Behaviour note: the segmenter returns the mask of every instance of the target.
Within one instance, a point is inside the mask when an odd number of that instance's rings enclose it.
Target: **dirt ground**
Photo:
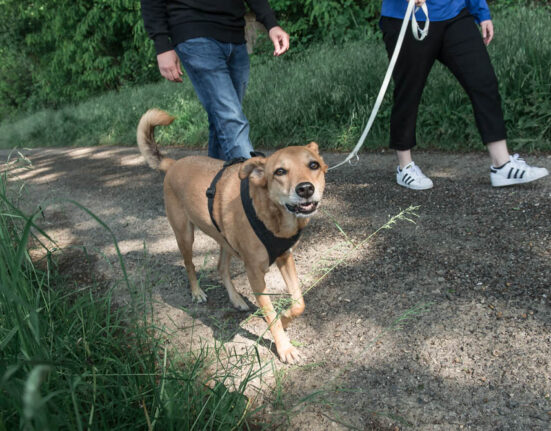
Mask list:
[[[120,276],[110,233],[68,199],[77,201],[98,215],[114,232],[132,279],[140,286],[151,291],[157,317],[173,333],[174,345],[182,348],[222,340],[238,352],[252,346],[260,336],[259,354],[264,361],[274,361],[262,381],[263,418],[281,418],[281,412],[295,407],[287,420],[279,420],[282,429],[303,430],[347,429],[486,430],[551,430],[551,178],[514,188],[493,189],[489,182],[489,161],[485,154],[416,153],[416,161],[436,184],[432,191],[414,192],[395,185],[395,157],[388,152],[363,154],[358,165],[329,172],[321,212],[313,219],[295,253],[298,271],[306,290],[324,270],[340,259],[345,260],[306,294],[306,312],[289,328],[289,333],[307,359],[299,366],[284,365],[277,360],[263,321],[247,312],[233,311],[215,270],[218,246],[201,232],[196,235],[195,265],[202,270],[201,284],[208,290],[208,304],[193,305],[176,243],[163,211],[162,175],[145,166],[136,148],[99,147],[71,149],[47,149],[24,151],[34,166],[29,170],[20,170],[17,176],[28,184],[25,199],[30,208],[43,207],[42,225],[64,250],[86,250],[91,259],[84,263],[83,253],[68,266],[76,273],[91,261],[95,272],[109,280]],[[356,252],[350,251],[350,243],[360,243],[395,215],[412,205],[417,206],[415,224],[400,220],[393,228],[379,232]],[[254,311],[255,305],[241,262],[233,261],[232,270],[236,286]],[[267,277],[270,292],[282,291],[282,280],[273,267]],[[530,156],[528,161],[551,169],[551,155]],[[341,160],[344,155],[324,154],[329,166]],[[169,148],[170,156],[177,158],[192,152]],[[130,299],[122,285],[118,291],[121,304]],[[8,152],[0,152],[4,161]]]

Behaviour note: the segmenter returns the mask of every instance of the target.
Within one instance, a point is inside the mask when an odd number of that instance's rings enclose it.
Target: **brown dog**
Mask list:
[[[316,211],[324,190],[327,166],[319,154],[317,144],[313,142],[305,146],[292,146],[277,151],[268,157],[256,157],[226,167],[215,186],[216,192],[212,201],[212,215],[209,211],[206,193],[218,172],[222,169],[224,162],[204,156],[189,156],[176,161],[165,157],[159,151],[154,139],[154,127],[170,124],[174,118],[162,111],[153,109],[143,115],[138,126],[137,139],[141,153],[152,168],[166,172],[164,183],[164,194],[167,216],[175,234],[187,270],[193,301],[205,302],[207,297],[199,286],[192,258],[192,250],[195,226],[220,243],[220,253],[218,269],[232,304],[238,309],[247,310],[248,306],[234,287],[230,278],[229,267],[231,256],[242,258],[252,288],[275,341],[278,354],[282,361],[292,363],[300,358],[299,352],[290,342],[284,330],[293,318],[301,314],[305,307],[297,276],[291,249],[285,250],[281,255],[274,257],[269,251],[271,244],[265,240],[261,240],[256,229],[252,227],[243,196],[251,201],[257,217],[276,238],[270,237],[272,242],[277,242],[282,238],[291,238],[298,235]],[[291,307],[278,316],[266,291],[265,276],[272,260],[278,265],[291,297]],[[249,192],[243,192],[243,183],[248,183]]]

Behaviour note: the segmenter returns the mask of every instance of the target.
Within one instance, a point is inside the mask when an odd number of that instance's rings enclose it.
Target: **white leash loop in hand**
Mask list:
[[[421,29],[418,25],[417,21],[415,17],[415,13],[419,8],[415,6],[415,0],[410,0],[403,20],[398,39],[396,44],[385,76],[374,106],[365,128],[357,144],[350,154],[341,162],[329,168],[331,170],[341,166],[348,162],[352,164],[351,160],[355,158],[357,161],[359,158],[358,153],[364,142],[369,132],[384,98],[387,89],[405,36],[406,28],[411,17],[411,28],[415,39],[422,41],[428,35],[429,23],[428,9],[424,2],[420,7],[426,17],[425,26]]]
[[[420,7],[416,7],[414,11],[411,16],[411,24],[413,35],[416,40],[421,41],[425,39],[428,34],[429,26],[430,22],[428,13],[428,9],[425,2]],[[426,18],[424,27],[420,28],[416,19],[415,12],[417,12],[419,8],[422,10]],[[407,11],[406,14],[407,16]]]

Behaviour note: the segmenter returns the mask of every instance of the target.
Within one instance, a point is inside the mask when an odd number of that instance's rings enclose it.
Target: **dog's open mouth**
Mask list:
[[[287,204],[284,204],[289,212],[302,215],[307,215],[312,213],[316,211],[319,202],[316,202],[313,201],[309,202],[304,202],[293,205]]]

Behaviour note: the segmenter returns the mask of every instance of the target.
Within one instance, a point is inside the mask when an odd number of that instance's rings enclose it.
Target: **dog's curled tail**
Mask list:
[[[175,118],[160,109],[150,109],[140,119],[137,129],[137,142],[141,153],[150,167],[161,171],[166,172],[171,165],[176,161],[166,157],[159,149],[154,137],[154,130],[156,126],[163,125],[170,125]]]

